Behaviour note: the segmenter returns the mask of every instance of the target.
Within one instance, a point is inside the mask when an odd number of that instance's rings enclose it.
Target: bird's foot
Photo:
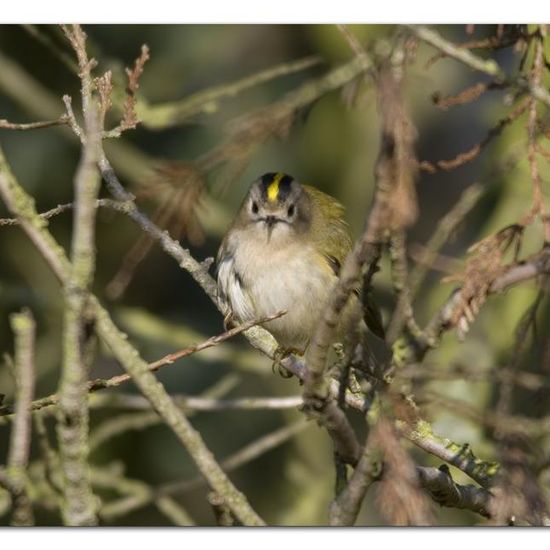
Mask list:
[[[293,348],[284,348],[280,346],[275,350],[273,360],[272,369],[273,373],[277,372],[281,377],[286,379],[290,378],[294,375],[283,366],[282,361],[287,357],[292,354],[301,354],[301,351]]]
[[[224,327],[226,331],[230,330],[236,326],[236,323],[232,312],[228,312],[225,316],[223,321]]]

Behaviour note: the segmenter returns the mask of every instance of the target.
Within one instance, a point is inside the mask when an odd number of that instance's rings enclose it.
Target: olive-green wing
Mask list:
[[[313,187],[304,186],[324,212],[322,219],[314,217],[312,221],[312,233],[315,246],[319,253],[325,257],[330,267],[338,278],[341,268],[352,247],[352,241],[348,225],[345,220],[345,209],[337,200]],[[363,317],[368,328],[381,339],[385,339],[385,332],[380,311],[370,291],[362,293],[360,284],[353,290],[363,302]]]

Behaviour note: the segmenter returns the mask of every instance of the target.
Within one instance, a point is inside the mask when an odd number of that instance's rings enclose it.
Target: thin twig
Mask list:
[[[410,281],[408,273],[406,239],[404,231],[397,231],[391,238],[389,246],[390,251],[392,283],[397,297],[397,302],[393,313],[386,331],[386,340],[391,346],[401,333],[404,325],[410,331],[410,335],[420,342],[424,341],[425,337],[422,330],[417,323],[415,319],[412,304]]]
[[[155,411],[151,409],[151,405],[144,397],[137,395],[125,397],[135,397],[145,401],[146,412],[142,413],[136,413],[133,409],[131,413],[117,415],[113,417],[109,417],[95,428],[90,438],[90,447],[91,451],[113,438],[130,430],[142,430],[146,428],[163,422],[163,419],[157,415]],[[238,377],[234,375],[229,375],[224,377],[202,393],[201,397],[205,399],[210,399],[214,400],[222,397],[232,390],[238,382]],[[193,410],[188,410],[186,415],[190,418],[197,412]],[[95,397],[110,397],[109,395],[103,394]],[[97,405],[97,398],[90,401],[96,401]],[[115,393],[112,397],[118,397]]]
[[[101,208],[99,207],[109,208],[120,212],[124,212],[127,205],[123,202],[110,199],[99,199],[95,201],[95,208]],[[61,204],[39,215],[42,219],[48,220],[67,211],[74,209],[74,203]],[[19,220],[16,218],[0,218],[0,226],[12,226],[19,225]]]
[[[202,113],[208,114],[216,112],[219,108],[220,101],[226,98],[233,97],[244,91],[279,77],[302,71],[320,64],[322,60],[316,56],[312,56],[275,66],[234,82],[210,88],[184,98],[178,101],[159,104],[148,104],[142,100],[138,103],[138,111],[141,122],[148,128],[154,130],[160,130],[179,125],[195,115]]]
[[[10,478],[12,490],[13,506],[11,525],[33,525],[34,521],[32,507],[27,492],[27,468],[29,459],[31,439],[31,419],[29,406],[33,398],[35,382],[35,368],[34,364],[35,346],[35,322],[29,310],[24,310],[20,313],[14,313],[11,317],[11,324],[15,337],[15,360],[16,398],[15,415],[10,438],[7,473]]]
[[[8,121],[4,119],[0,119],[0,129],[4,129],[20,131],[47,128],[54,126],[67,125],[69,121],[68,115],[65,114],[57,119],[48,121],[43,121],[28,123],[13,123]]]
[[[209,412],[232,410],[279,410],[294,409],[303,405],[303,399],[301,395],[282,397],[246,397],[231,399],[218,399],[175,394],[170,395],[177,405],[186,411]],[[143,396],[131,394],[112,393],[108,394],[97,395],[89,406],[93,408],[110,407],[125,409],[134,411],[150,409],[150,404]]]
[[[341,32],[349,46],[356,56],[366,56],[367,53],[356,36],[351,30],[348,25],[341,24],[337,24],[337,29]]]
[[[436,227],[431,238],[426,244],[422,264],[417,266],[412,270],[409,281],[411,301],[413,301],[425,278],[428,270],[436,258],[439,251],[451,237],[465,217],[477,203],[484,192],[484,188],[478,184],[471,184],[462,194],[457,201],[447,213],[441,218]]]
[[[443,110],[446,110],[450,107],[467,103],[474,101],[489,90],[500,89],[503,87],[503,83],[491,82],[487,83],[483,82],[478,82],[456,94],[443,97],[437,92],[432,95],[432,100],[436,106]]]
[[[44,46],[58,58],[74,75],[78,75],[79,68],[77,64],[68,53],[55,43],[53,39],[41,30],[41,26],[30,24],[21,25],[30,35]]]
[[[187,347],[174,353],[171,353],[156,361],[148,364],[148,368],[152,373],[164,366],[172,364],[177,360],[217,345],[249,329],[254,326],[262,324],[274,319],[282,316],[285,312],[280,312],[273,315],[257,320],[250,321],[210,338],[202,343]],[[87,381],[87,391],[91,393],[102,389],[116,387],[132,379],[129,374],[120,374],[107,379],[98,379]],[[59,403],[59,394],[53,394],[49,396],[41,398],[31,403],[31,410],[39,410]],[[0,407],[0,416],[5,416],[13,414],[13,408],[7,405]],[[108,402],[116,402],[116,395],[112,395],[107,398]]]
[[[148,46],[144,44],[141,48],[141,54],[135,61],[133,70],[126,68],[128,83],[126,90],[126,95],[123,106],[123,115],[119,124],[114,128],[108,131],[103,132],[104,139],[121,137],[122,133],[128,130],[135,129],[140,121],[136,112],[137,100],[136,95],[139,89],[139,81],[144,69],[145,64],[150,58]],[[109,71],[99,83],[106,83],[106,90],[100,86],[100,93],[102,97],[102,108],[103,114],[102,119],[105,120],[105,115],[111,105],[111,101],[110,97],[112,90],[112,86],[110,81],[111,77]],[[105,93],[101,93],[103,89]]]
[[[485,137],[466,151],[460,153],[451,159],[440,160],[434,162],[426,161],[419,162],[419,168],[429,173],[434,173],[440,170],[450,171],[476,159],[492,141],[492,140],[500,135],[504,129],[520,117],[527,109],[529,105],[529,97],[522,100],[505,116],[497,122],[497,124],[490,129]]]
[[[283,444],[312,424],[301,418],[292,424],[285,426],[265,435],[260,437],[220,462],[221,466],[225,472],[230,472],[254,460],[269,451]],[[204,479],[200,476],[185,480],[167,483],[155,489],[148,488],[148,494],[139,500],[134,502],[131,507],[127,507],[122,510],[114,507],[104,508],[103,515],[112,519],[146,505],[156,499],[197,488],[204,484]]]
[[[424,41],[436,48],[450,57],[457,60],[473,69],[484,73],[494,78],[497,82],[501,82],[528,92],[533,97],[550,107],[550,93],[543,87],[539,85],[533,85],[528,81],[520,77],[513,79],[509,79],[507,75],[493,59],[484,60],[473,54],[469,50],[461,48],[446,40],[438,33],[432,29],[421,25],[415,26],[407,25],[410,31]]]
[[[155,504],[159,511],[171,520],[174,525],[179,526],[194,526],[195,523],[183,506],[179,503],[169,496],[163,496],[155,500]]]

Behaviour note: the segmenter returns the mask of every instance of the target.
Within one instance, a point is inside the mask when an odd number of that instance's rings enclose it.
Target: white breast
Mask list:
[[[286,315],[265,325],[283,347],[304,350],[314,330],[336,278],[329,266],[324,264],[315,250],[302,246],[289,245],[282,250],[272,246],[258,246],[258,241],[249,241],[250,245],[244,244],[240,244],[220,263],[218,274],[219,283],[223,292],[227,297],[234,315],[242,321],[267,316],[282,310],[287,311]]]

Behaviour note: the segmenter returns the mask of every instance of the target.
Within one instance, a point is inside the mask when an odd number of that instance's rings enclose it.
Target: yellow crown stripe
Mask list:
[[[281,179],[284,177],[284,173],[277,173],[274,177],[272,181],[269,185],[267,189],[267,195],[269,202],[273,202],[277,200],[279,194],[280,184]]]

